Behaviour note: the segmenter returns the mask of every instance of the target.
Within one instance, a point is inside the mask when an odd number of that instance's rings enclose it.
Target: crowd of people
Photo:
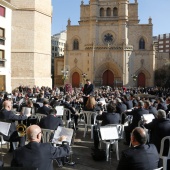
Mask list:
[[[49,144],[41,144],[41,128],[56,130],[59,126],[63,126],[62,118],[58,116],[55,107],[58,106],[62,106],[70,110],[72,119],[74,120],[75,124],[74,131],[78,130],[78,120],[83,117],[82,111],[91,111],[97,114],[96,123],[93,129],[94,133],[94,148],[98,150],[99,142],[99,135],[98,130],[100,126],[104,126],[110,124],[124,124],[128,115],[132,117],[132,122],[124,128],[125,136],[124,145],[131,145],[131,148],[123,152],[117,169],[119,170],[130,169],[128,170],[139,169],[144,170],[146,166],[150,169],[154,169],[160,166],[158,153],[160,152],[160,144],[163,137],[170,136],[170,122],[169,118],[170,108],[170,88],[160,88],[156,87],[140,88],[134,88],[120,87],[112,88],[108,86],[103,86],[96,88],[94,86],[88,78],[83,88],[68,88],[62,87],[58,88],[40,87],[19,86],[10,94],[2,92],[0,96],[0,105],[1,109],[0,114],[0,120],[11,121],[11,125],[8,136],[4,136],[4,140],[10,141],[10,152],[14,153],[14,156],[10,166],[32,166],[40,168],[41,170],[52,169],[50,161],[69,154],[69,146],[65,143],[57,149]],[[19,136],[16,130],[15,121],[22,122],[28,126],[26,133],[29,143],[25,146],[25,136]],[[139,128],[138,124],[143,114],[153,114],[155,117],[151,123],[143,122]],[[37,113],[47,115],[38,122],[31,116]],[[31,112],[25,115],[21,112],[23,107],[27,107],[31,108]],[[14,151],[13,142],[19,141],[18,149]],[[145,128],[150,131],[150,139],[148,142]],[[32,158],[33,153],[40,160],[34,162]],[[164,154],[167,154],[168,143],[166,143]],[[15,114],[17,110],[20,114],[19,115]],[[140,157],[134,157],[134,155],[140,155]],[[63,142],[65,141],[65,137],[63,135]],[[95,115],[92,115],[92,122]],[[40,107],[39,102],[43,105]],[[83,121],[86,121],[85,116]],[[34,164],[30,163],[33,161]],[[150,161],[153,163],[148,163]]]

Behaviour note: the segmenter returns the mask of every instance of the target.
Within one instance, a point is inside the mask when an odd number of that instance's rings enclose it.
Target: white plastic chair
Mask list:
[[[109,149],[111,144],[113,144],[115,147],[116,152],[117,160],[119,160],[119,155],[118,140],[121,139],[122,139],[123,133],[123,129],[124,127],[120,124],[108,124],[110,125],[102,126],[100,128],[100,133],[101,137],[100,141],[100,145],[101,147],[101,142],[105,143],[106,145],[106,161],[110,160],[109,159]],[[105,136],[106,135],[108,136]]]
[[[49,129],[45,129],[41,128],[42,132],[42,137],[43,143],[52,143],[50,141],[53,134],[54,134],[54,130]]]
[[[167,160],[170,159],[170,136],[168,136],[164,137],[161,141],[160,154],[159,155],[160,157],[163,161],[163,170],[167,170]],[[169,140],[169,146],[168,155],[167,156],[163,156],[164,146],[165,140]]]
[[[71,111],[69,109],[65,108],[64,107],[63,120],[65,123],[65,127],[69,128],[71,122],[73,125],[73,127],[75,127],[75,123],[74,120],[71,119]]]
[[[159,167],[161,168],[153,169],[154,170],[162,170],[163,168],[164,167]]]
[[[4,141],[3,136],[4,135],[0,135],[0,137],[1,143],[0,141],[1,147],[1,152],[2,150],[2,145],[6,145],[8,150],[9,150],[9,142],[8,141]]]
[[[42,118],[47,116],[47,115],[39,113],[35,113],[37,114],[33,116],[36,117],[36,115],[39,123]]]
[[[86,133],[88,131],[88,127],[91,127],[91,139],[93,139],[93,126],[96,125],[96,119],[97,113],[90,111],[83,111],[83,113],[85,121],[84,137],[85,139]],[[93,117],[93,121],[92,123],[92,119]]]

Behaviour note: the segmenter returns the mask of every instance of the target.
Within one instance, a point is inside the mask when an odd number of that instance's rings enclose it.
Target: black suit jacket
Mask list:
[[[87,85],[89,84],[85,84],[84,87],[83,92],[86,96],[89,95],[93,95],[94,88],[93,84]]]
[[[151,130],[151,135],[150,139],[152,141],[150,141],[151,143],[155,144],[155,145],[159,153],[160,151],[160,147],[162,138],[166,136],[170,136],[170,119],[166,119],[162,118],[163,119],[155,119],[151,122],[147,124],[143,125],[148,129]],[[169,146],[166,142],[165,145],[164,153],[165,155],[167,150],[168,151]]]
[[[34,167],[39,169],[37,170],[53,170],[53,166],[52,161],[53,160],[59,157],[64,157],[68,155],[69,153],[69,146],[65,145],[61,147],[54,147],[49,143],[43,143],[31,142],[26,145],[14,151],[13,156],[13,158],[11,164],[12,167]]]
[[[15,114],[11,111],[5,110],[7,109],[2,109],[0,112],[0,120],[10,122],[11,124],[9,131],[9,136],[7,137],[8,136],[4,136],[4,140],[8,140],[10,136],[11,136],[14,131],[16,131],[16,127],[15,122],[17,120],[23,120],[27,119],[27,116],[25,116],[19,115],[19,116]]]
[[[158,166],[159,156],[156,147],[152,144],[148,144],[150,145],[141,145],[134,147],[129,148],[126,150],[122,152],[122,155],[118,165],[117,170],[152,170],[158,168]]]
[[[117,103],[116,108],[116,112],[120,114],[126,111],[124,110],[127,110],[127,106],[123,103]]]
[[[56,117],[53,115],[47,115],[47,117],[43,117],[40,121],[39,126],[42,128],[54,130],[56,130],[58,126],[63,126],[63,123],[61,118],[60,117]]]
[[[134,109],[133,111],[125,113],[128,115],[132,115],[133,116],[132,123],[128,126],[131,127],[132,129],[138,126],[138,122],[141,120],[141,116],[144,114],[149,114],[149,111],[144,109],[145,108],[137,108],[139,109]]]
[[[104,126],[110,124],[119,124],[120,122],[120,114],[118,113],[111,113],[103,112],[102,115],[98,115],[97,118],[98,120],[102,120],[101,126]]]
[[[39,113],[47,115],[49,114],[50,108],[46,106],[41,106],[43,107],[39,107],[37,113]]]
[[[67,102],[65,102],[61,105],[65,106],[63,107],[66,108],[70,110],[72,114],[75,114],[76,112],[73,108],[71,104]]]

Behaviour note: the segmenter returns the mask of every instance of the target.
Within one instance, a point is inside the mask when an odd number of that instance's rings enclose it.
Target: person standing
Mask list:
[[[94,91],[94,86],[93,85],[89,79],[86,79],[86,84],[84,86],[83,90],[84,96],[83,97],[84,107],[86,105],[88,98],[91,94],[92,96]]]

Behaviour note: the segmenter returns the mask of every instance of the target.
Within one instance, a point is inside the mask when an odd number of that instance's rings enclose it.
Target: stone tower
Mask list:
[[[22,0],[11,0],[11,4],[16,5],[17,9],[13,11],[12,18],[12,47],[11,54],[12,52],[11,59],[11,78],[12,89],[20,85],[27,85],[34,86],[32,85],[43,86],[47,86],[52,87],[51,74],[51,23],[52,11],[51,0]]]

